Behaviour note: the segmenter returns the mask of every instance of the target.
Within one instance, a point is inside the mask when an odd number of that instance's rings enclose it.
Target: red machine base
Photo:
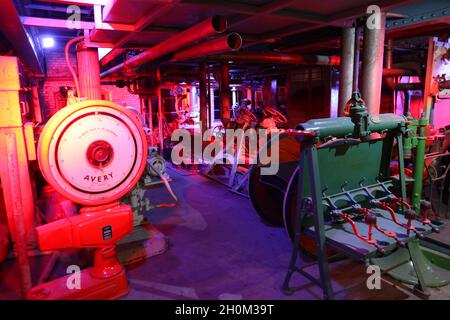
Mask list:
[[[73,274],[68,275],[32,288],[27,295],[27,299],[32,300],[113,300],[122,297],[128,293],[128,287],[126,275],[124,268],[121,272],[114,276],[106,278],[95,278],[91,276],[92,268],[88,268],[80,272],[80,289],[69,289],[67,285],[68,280]]]

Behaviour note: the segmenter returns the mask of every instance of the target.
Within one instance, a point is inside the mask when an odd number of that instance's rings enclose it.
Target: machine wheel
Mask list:
[[[281,227],[283,226],[283,218],[281,213],[283,209],[282,204],[283,204],[284,192],[272,186],[265,184],[260,181],[261,173],[261,169],[258,165],[251,169],[249,180],[249,197],[258,215],[265,221],[273,225]]]
[[[279,168],[278,173],[274,176],[261,176],[261,166],[255,165],[251,170],[249,181],[249,197],[256,211],[264,220],[273,225],[280,226],[284,226],[283,217],[283,201],[287,183],[298,162],[300,150],[300,143],[294,137],[281,133],[277,142],[279,149]],[[273,141],[271,139],[263,148],[268,148]],[[261,148],[260,152],[264,152]]]

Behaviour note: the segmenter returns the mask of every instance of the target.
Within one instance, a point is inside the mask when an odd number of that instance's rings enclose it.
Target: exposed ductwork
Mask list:
[[[339,65],[340,61],[340,56],[314,55],[286,54],[277,53],[273,53],[247,52],[237,52],[235,53],[228,53],[214,56],[214,59],[222,60],[237,61],[247,62],[262,63],[285,64],[313,65],[333,65],[331,66]]]
[[[139,66],[186,47],[191,44],[205,39],[209,37],[225,31],[227,27],[227,22],[225,17],[221,16],[213,16],[184,31],[179,33],[160,43],[152,48],[147,50],[142,53],[111,68],[100,74],[101,78],[102,78],[125,69],[133,69]]]
[[[5,0],[1,2],[0,19],[0,31],[14,48],[15,53],[27,67],[35,76],[42,76],[44,75],[40,59],[35,47],[34,41],[30,38],[22,24],[13,1],[9,0]]]
[[[242,38],[239,34],[235,33],[231,33],[223,37],[209,41],[201,43],[192,47],[179,51],[175,53],[173,61],[180,61],[189,60],[206,56],[213,54],[216,54],[232,50],[237,50],[241,48],[242,44]]]

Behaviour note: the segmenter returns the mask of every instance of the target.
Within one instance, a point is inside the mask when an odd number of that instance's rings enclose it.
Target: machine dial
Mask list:
[[[39,141],[38,150],[38,158],[41,169],[48,182],[59,192],[73,201],[85,205],[100,205],[117,200],[133,188],[146,166],[147,150],[145,135],[142,125],[130,111],[113,103],[105,101],[84,101],[67,107],[61,110],[52,117],[44,128]]]

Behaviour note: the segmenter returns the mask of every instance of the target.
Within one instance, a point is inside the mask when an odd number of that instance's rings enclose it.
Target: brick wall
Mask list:
[[[47,73],[46,77],[40,82],[40,100],[41,106],[45,120],[48,120],[64,103],[59,94],[59,90],[61,86],[75,88],[74,82],[64,57],[64,50],[48,50],[45,56],[45,61]],[[112,101],[120,105],[131,106],[139,108],[139,100],[137,95],[131,95],[127,90],[127,88],[119,88],[113,85],[103,85],[102,88],[107,92],[111,92],[112,97]],[[70,53],[69,57],[71,64],[76,71],[76,55],[74,51]]]

